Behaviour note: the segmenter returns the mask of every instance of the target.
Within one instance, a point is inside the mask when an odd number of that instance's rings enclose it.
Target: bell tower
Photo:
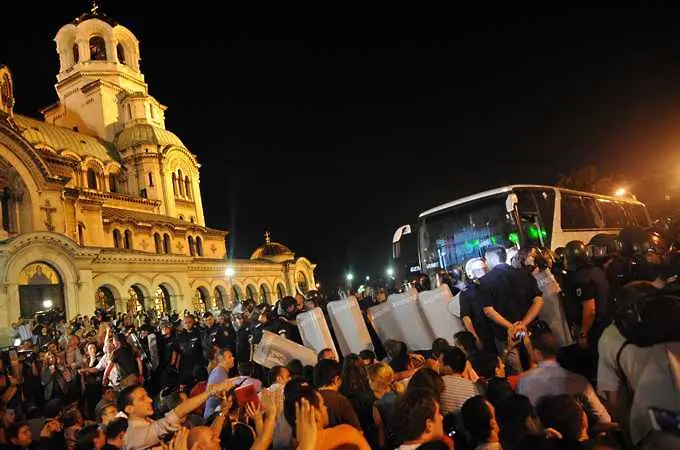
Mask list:
[[[58,102],[41,110],[47,122],[112,142],[117,133],[130,123],[145,123],[164,128],[164,107],[148,94],[148,87],[140,70],[139,42],[132,32],[99,10],[98,6],[94,1],[91,9],[60,29],[55,38],[60,64],[56,87]]]

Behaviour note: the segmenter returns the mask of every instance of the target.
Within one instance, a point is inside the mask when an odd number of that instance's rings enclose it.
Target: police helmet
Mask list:
[[[650,253],[655,254],[661,257],[667,256],[670,250],[666,240],[658,232],[651,230],[646,230],[636,227],[628,227],[621,230],[619,235],[619,239],[621,246],[621,254],[626,257],[643,257]]]
[[[592,257],[600,259],[614,256],[620,253],[621,249],[621,244],[616,235],[603,233],[601,233],[594,236],[593,237],[588,244],[589,250]]]
[[[567,270],[573,271],[587,264],[589,260],[588,248],[582,241],[574,240],[566,244],[564,251],[564,262]]]
[[[482,258],[471,258],[465,265],[465,272],[467,276],[470,280],[477,280],[485,275],[488,270],[486,263]]]

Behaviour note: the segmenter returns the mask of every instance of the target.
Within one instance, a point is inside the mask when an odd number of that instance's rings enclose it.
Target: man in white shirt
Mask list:
[[[517,390],[519,394],[524,395],[530,399],[531,403],[536,406],[544,396],[555,396],[565,394],[582,399],[585,412],[589,417],[594,418],[600,423],[610,423],[611,419],[608,412],[596,394],[590,383],[582,376],[562,368],[556,360],[558,345],[554,335],[548,331],[543,331],[531,336],[532,358],[538,367],[525,372],[520,379]]]
[[[155,421],[150,419],[153,413],[152,400],[142,386],[136,385],[127,387],[119,393],[118,402],[118,409],[128,415],[128,426],[124,446],[125,450],[146,450],[160,445],[163,437],[168,434],[178,430],[181,424],[181,420],[206,401],[209,396],[216,395],[231,389],[233,385],[228,379],[220,383],[210,386],[206,391],[184,401],[160,419]]]

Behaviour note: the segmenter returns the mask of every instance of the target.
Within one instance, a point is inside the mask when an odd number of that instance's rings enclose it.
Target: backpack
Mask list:
[[[677,320],[680,316],[680,294],[669,290],[661,290],[646,282],[633,282],[620,291],[614,300],[613,317],[616,326],[627,342],[640,347],[648,347],[659,343],[680,342],[680,328],[677,324]]]

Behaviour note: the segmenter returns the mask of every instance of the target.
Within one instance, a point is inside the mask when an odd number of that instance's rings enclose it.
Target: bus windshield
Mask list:
[[[421,218],[418,229],[419,237],[419,247],[423,271],[430,272],[440,269],[448,270],[464,265],[469,259],[482,256],[485,248],[498,245],[507,248],[518,245],[520,238],[518,229],[513,214],[506,211],[506,203],[507,193],[460,205],[436,214],[429,215]]]

